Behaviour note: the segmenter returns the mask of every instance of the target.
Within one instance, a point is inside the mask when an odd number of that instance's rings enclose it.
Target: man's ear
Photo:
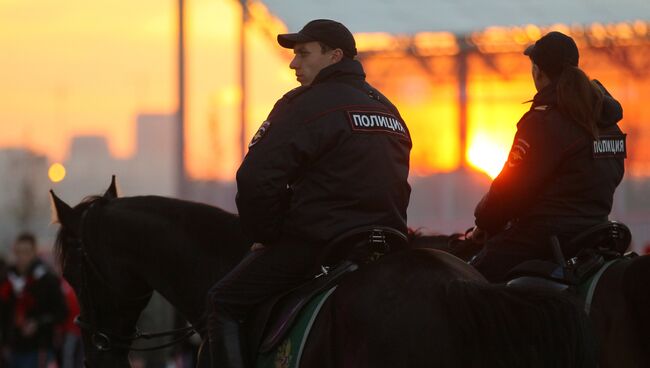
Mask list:
[[[339,48],[335,49],[334,49],[332,53],[332,62],[335,63],[341,61],[344,56],[343,51]]]

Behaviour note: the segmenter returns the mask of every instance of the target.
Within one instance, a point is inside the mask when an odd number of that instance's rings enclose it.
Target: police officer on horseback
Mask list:
[[[355,58],[357,52],[354,37],[343,24],[330,20],[320,19],[309,22],[299,33],[278,35],[278,42],[282,47],[292,49],[295,55],[290,64],[301,86],[288,92],[278,101],[249,144],[249,151],[237,173],[238,194],[236,200],[243,230],[255,242],[246,258],[211,289],[208,295],[209,324],[208,331],[213,367],[247,367],[247,354],[243,347],[240,326],[255,306],[274,295],[291,289],[309,279],[323,259],[330,256],[330,242],[336,237],[353,229],[371,225],[380,225],[406,233],[406,211],[411,189],[407,182],[411,141],[408,129],[395,106],[376,89],[367,83],[362,65]]]
[[[495,282],[505,281],[509,269],[528,259],[552,259],[552,249],[549,245],[549,237],[556,236],[562,244],[588,228],[606,221],[612,207],[614,191],[623,178],[626,153],[625,137],[616,123],[622,118],[621,106],[598,81],[591,81],[578,66],[579,52],[573,39],[559,32],[550,32],[524,51],[532,63],[532,75],[537,91],[529,111],[520,119],[507,162],[475,210],[476,227],[469,235],[470,239],[478,240],[487,237],[483,250],[471,263],[489,280]],[[568,256],[574,257],[580,249],[579,245],[568,250],[566,246],[561,250]]]

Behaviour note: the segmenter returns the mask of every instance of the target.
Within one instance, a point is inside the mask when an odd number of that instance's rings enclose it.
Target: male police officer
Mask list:
[[[295,55],[290,66],[301,86],[285,94],[276,104],[249,144],[249,151],[237,173],[237,203],[243,230],[255,243],[246,258],[232,271],[212,288],[208,295],[209,321],[208,328],[213,367],[245,367],[246,355],[241,346],[240,323],[256,305],[273,295],[290,289],[304,282],[313,274],[332,239],[353,229],[371,225],[390,227],[402,232],[406,232],[406,210],[411,189],[407,182],[411,144],[410,134],[398,111],[382,94],[365,82],[365,74],[360,63],[353,59],[357,53],[354,37],[345,26],[335,21],[322,19],[309,22],[299,33],[278,35],[278,43],[285,48],[292,48]]]

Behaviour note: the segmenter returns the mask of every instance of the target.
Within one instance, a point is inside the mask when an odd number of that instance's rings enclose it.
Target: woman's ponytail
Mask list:
[[[563,69],[558,79],[557,84],[558,108],[564,113],[573,120],[591,136],[598,139],[598,130],[597,123],[600,117],[601,113],[604,95],[601,89],[592,81],[588,77],[580,68],[570,65],[566,65]]]

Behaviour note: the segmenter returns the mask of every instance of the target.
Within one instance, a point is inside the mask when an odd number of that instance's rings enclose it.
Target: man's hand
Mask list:
[[[265,246],[261,243],[253,243],[253,244],[250,249],[251,251],[255,251],[260,250],[265,248]]]

